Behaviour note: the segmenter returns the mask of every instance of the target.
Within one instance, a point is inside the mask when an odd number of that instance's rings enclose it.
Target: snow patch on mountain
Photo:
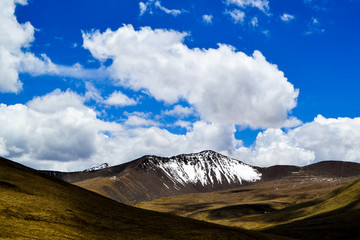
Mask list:
[[[85,170],[82,172],[90,172],[106,168],[110,167],[111,166],[107,163],[103,163],[103,164],[96,166],[93,167]]]
[[[184,185],[190,183],[195,184],[200,183],[204,186],[209,184],[213,185],[216,183],[221,184],[225,182],[229,184],[234,183],[242,183],[243,181],[250,182],[254,182],[261,179],[261,174],[256,169],[237,160],[220,154],[213,151],[204,151],[199,153],[193,154],[180,155],[169,158],[159,158],[154,156],[150,156],[147,165],[151,165],[151,169],[155,170],[157,168],[162,170],[175,185],[178,184]]]

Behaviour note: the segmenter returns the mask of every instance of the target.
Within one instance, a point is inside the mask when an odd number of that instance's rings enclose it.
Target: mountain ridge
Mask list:
[[[253,184],[260,181],[272,181],[277,179],[290,178],[304,178],[313,176],[328,177],[337,177],[360,176],[360,164],[356,163],[336,161],[326,161],[301,167],[295,166],[273,166],[265,168],[251,166],[233,158],[226,156],[211,150],[205,150],[198,153],[182,154],[170,157],[161,157],[153,155],[147,155],[126,163],[88,172],[72,172],[68,173],[49,171],[47,173],[61,179],[98,193],[117,201],[129,204],[135,204],[145,201],[151,201],[155,199],[185,194],[210,192],[231,189]]]

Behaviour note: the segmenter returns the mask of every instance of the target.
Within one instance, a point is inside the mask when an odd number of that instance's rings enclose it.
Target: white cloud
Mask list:
[[[134,126],[141,126],[145,127],[151,126],[155,126],[159,125],[158,123],[152,120],[142,117],[134,115],[130,115],[132,116],[128,116],[128,118],[125,122],[125,125]]]
[[[236,9],[235,9],[231,11],[226,10],[225,13],[231,16],[232,20],[233,19],[235,23],[242,23],[244,22],[245,14],[243,11]]]
[[[180,99],[186,99],[189,104],[193,105],[203,120],[217,123],[247,125],[256,128],[260,127],[265,128],[270,127],[293,126],[300,123],[296,118],[288,118],[288,112],[296,106],[298,92],[287,80],[277,66],[266,61],[265,57],[258,51],[254,52],[252,56],[248,56],[242,52],[238,52],[231,46],[222,44],[216,49],[190,49],[183,43],[186,33],[160,29],[154,30],[148,27],[144,27],[137,31],[130,25],[126,25],[115,31],[108,30],[103,33],[96,31],[91,33],[83,34],[85,48],[89,49],[93,56],[102,61],[109,58],[113,60],[112,65],[108,68],[117,84],[130,88],[136,91],[144,89],[158,100],[168,103],[175,103]]]
[[[226,0],[226,4],[229,5],[233,4],[241,8],[245,8],[249,7],[256,8],[267,14],[269,13],[269,1],[267,0]]]
[[[142,2],[139,3],[140,13],[139,15],[141,16],[145,14],[148,10],[151,14],[153,13],[152,8],[154,7],[168,14],[176,17],[177,16],[185,12],[185,10],[171,9],[169,9],[165,7],[161,4],[161,1],[150,0],[146,3]]]
[[[208,24],[211,24],[212,22],[213,16],[212,15],[208,15],[206,14],[202,16],[203,21]]]
[[[147,9],[147,2],[146,4],[142,2],[139,2],[140,14],[141,17],[146,11]]]
[[[244,147],[241,147],[234,152],[234,156],[243,161],[258,166],[285,165],[306,165],[310,163],[315,159],[314,154],[312,151],[298,147],[290,137],[280,129],[268,129],[262,133],[259,133],[257,137],[253,147],[248,148]]]
[[[181,105],[175,105],[173,109],[171,110],[164,111],[163,114],[167,115],[183,117],[186,117],[193,114],[194,113],[194,109],[190,107],[184,107]]]
[[[21,4],[26,4],[26,1],[19,2],[12,0],[2,0],[0,3],[0,30],[1,34],[0,41],[0,92],[17,92],[22,89],[22,84],[18,76],[18,68],[23,55],[22,48],[28,47],[30,42],[32,42],[34,38],[34,27],[28,22],[23,24],[19,24],[14,14],[16,3]]]
[[[28,73],[35,76],[40,75],[54,75],[86,79],[90,79],[103,78],[107,77],[107,73],[100,68],[95,70],[87,69],[83,69],[80,64],[76,64],[73,66],[63,66],[54,64],[45,53],[38,57],[29,51],[30,44],[35,40],[34,35],[34,28],[29,21],[21,24],[16,20],[15,12],[16,4],[27,5],[27,0],[2,0],[0,3],[0,30],[1,34],[0,39],[0,92],[9,92],[16,93],[22,90],[22,85],[21,79],[19,79],[19,73]]]
[[[206,149],[213,149],[219,151],[228,151],[237,143],[233,136],[234,127],[201,122],[194,123],[192,130],[185,135],[177,135],[149,124],[148,114],[138,113],[133,113],[129,115],[128,121],[123,124],[99,120],[93,110],[84,105],[85,98],[71,91],[62,92],[57,90],[42,97],[35,98],[25,105],[21,104],[11,105],[0,104],[0,125],[7,128],[0,128],[0,154],[9,158],[30,166],[43,169],[72,170],[80,170],[104,162],[108,162],[113,165],[129,161],[146,154],[154,154],[164,156],[169,156],[186,152],[199,151]],[[140,124],[138,120],[142,118],[143,122]],[[131,126],[126,125],[131,123]]]
[[[187,129],[189,132],[192,128],[190,127],[192,127],[192,123],[189,121],[188,121],[179,120],[175,122],[174,125],[175,126],[179,126],[179,127]]]
[[[313,121],[298,128],[296,128],[288,134],[291,138],[296,140],[298,146],[313,151],[315,154],[315,160],[343,160],[360,162],[360,118],[325,118],[319,114]]]
[[[258,25],[258,18],[257,17],[253,17],[251,20],[251,22],[250,22],[253,27],[257,27]]]
[[[90,157],[95,150],[95,141],[96,132],[93,125],[96,118],[95,112],[82,105],[82,98],[75,94],[68,91],[64,93],[57,90],[45,97],[35,98],[26,105],[17,104],[8,106],[4,104],[0,104],[0,125],[7,128],[0,128],[0,137],[6,140],[7,151],[10,157],[26,156],[31,159],[38,159],[42,160],[49,159],[61,161],[67,161]]]
[[[101,67],[97,69],[84,69],[82,65],[76,62],[73,66],[55,65],[57,71],[55,72],[45,73],[47,72],[41,73],[44,74],[55,75],[64,77],[68,77],[73,78],[85,80],[96,80],[101,79],[101,80],[105,79],[110,75],[104,67]]]
[[[156,1],[155,4],[155,6],[159,8],[161,10],[168,14],[175,16],[182,14],[183,12],[182,10],[172,9],[167,9],[166,7],[162,6],[160,1]]]
[[[5,157],[9,154],[9,153],[6,146],[6,142],[4,138],[0,137],[0,156]]]
[[[255,165],[266,166],[278,164],[306,165],[310,163],[326,160],[342,160],[347,161],[360,162],[360,118],[331,118],[327,119],[320,115],[311,122],[302,125],[286,132],[279,129],[269,129],[259,134],[253,146],[249,148],[241,147],[233,152],[234,156],[246,162],[250,162]]]
[[[0,125],[7,128],[0,128],[0,155],[4,156],[30,166],[43,169],[72,170],[80,170],[104,162],[114,165],[129,161],[146,154],[153,154],[163,156],[170,156],[182,153],[197,152],[206,149],[211,149],[236,158],[245,162],[260,166],[268,166],[276,164],[286,164],[303,165],[322,160],[343,160],[360,162],[360,118],[347,118],[327,119],[319,115],[313,122],[307,123],[286,132],[279,129],[268,129],[258,135],[255,144],[249,148],[242,146],[242,141],[234,138],[235,127],[231,124],[219,124],[200,121],[192,123],[179,120],[175,125],[187,128],[187,133],[183,135],[174,134],[158,127],[155,122],[150,119],[148,114],[140,113],[134,113],[128,114],[128,120],[123,123],[108,122],[98,119],[95,112],[84,104],[85,98],[71,91],[62,92],[57,90],[42,97],[35,98],[25,105],[20,104],[12,105],[0,104]]]
[[[34,27],[28,22],[21,24],[19,23],[14,15],[16,4],[26,5],[28,1],[22,0],[23,1],[9,0],[2,0],[0,3],[0,30],[1,34],[0,41],[0,92],[19,92],[22,88],[22,84],[19,78],[19,72],[26,72],[35,75],[52,73],[54,75],[57,71],[55,66],[45,54],[42,55],[42,59],[40,59],[33,54],[25,50],[30,46],[30,44],[34,39]]]
[[[113,106],[119,106],[121,107],[135,105],[137,104],[137,101],[131,98],[130,98],[121,92],[119,91],[114,91],[104,102],[105,104]]]
[[[123,93],[119,91],[115,91],[109,95],[106,99],[103,98],[99,89],[96,88],[93,84],[89,82],[85,82],[85,86],[86,90],[85,95],[85,100],[88,101],[93,100],[97,103],[100,104],[104,104],[106,105],[120,107],[137,105],[138,103],[137,101],[131,98],[130,98]]]
[[[311,21],[308,25],[308,30],[304,32],[304,35],[310,35],[314,33],[321,33],[325,32],[325,29],[321,27],[321,23],[320,22],[317,18],[313,17],[311,20]]]
[[[289,22],[293,20],[294,20],[295,17],[292,15],[285,13],[284,14],[280,16],[281,20],[285,22]]]
[[[103,98],[101,95],[101,92],[90,82],[86,81],[85,84],[86,91],[85,96],[86,101],[93,100],[100,103],[101,101],[102,103],[104,99]]]

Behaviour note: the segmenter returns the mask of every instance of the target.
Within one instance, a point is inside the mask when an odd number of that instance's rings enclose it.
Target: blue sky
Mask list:
[[[36,168],[66,170],[78,170],[105,162],[115,165],[148,154],[167,156],[212,149],[254,165],[293,164],[303,165],[322,160],[335,159],[360,162],[360,120],[357,106],[360,101],[358,68],[360,52],[359,16],[360,1],[310,0],[282,1],[278,0],[160,1],[155,0],[143,1],[84,1],[4,0],[0,5],[0,32],[0,104],[0,155]]]

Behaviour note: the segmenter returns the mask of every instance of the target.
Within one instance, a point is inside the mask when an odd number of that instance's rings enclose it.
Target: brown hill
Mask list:
[[[224,227],[217,225],[140,209],[128,206],[83,189],[8,160],[0,158],[0,239],[7,239],[117,239],[279,239],[279,237],[256,232]]]
[[[250,184],[261,179],[261,174],[254,168],[239,161],[212,151],[204,151],[196,154],[184,154],[168,158],[153,156],[145,156],[131,162],[116,166],[94,171],[74,172],[70,173],[52,172],[47,173],[51,175],[118,201],[129,204],[135,204],[142,201],[149,201],[160,198],[193,193],[211,192],[228,189]]]

